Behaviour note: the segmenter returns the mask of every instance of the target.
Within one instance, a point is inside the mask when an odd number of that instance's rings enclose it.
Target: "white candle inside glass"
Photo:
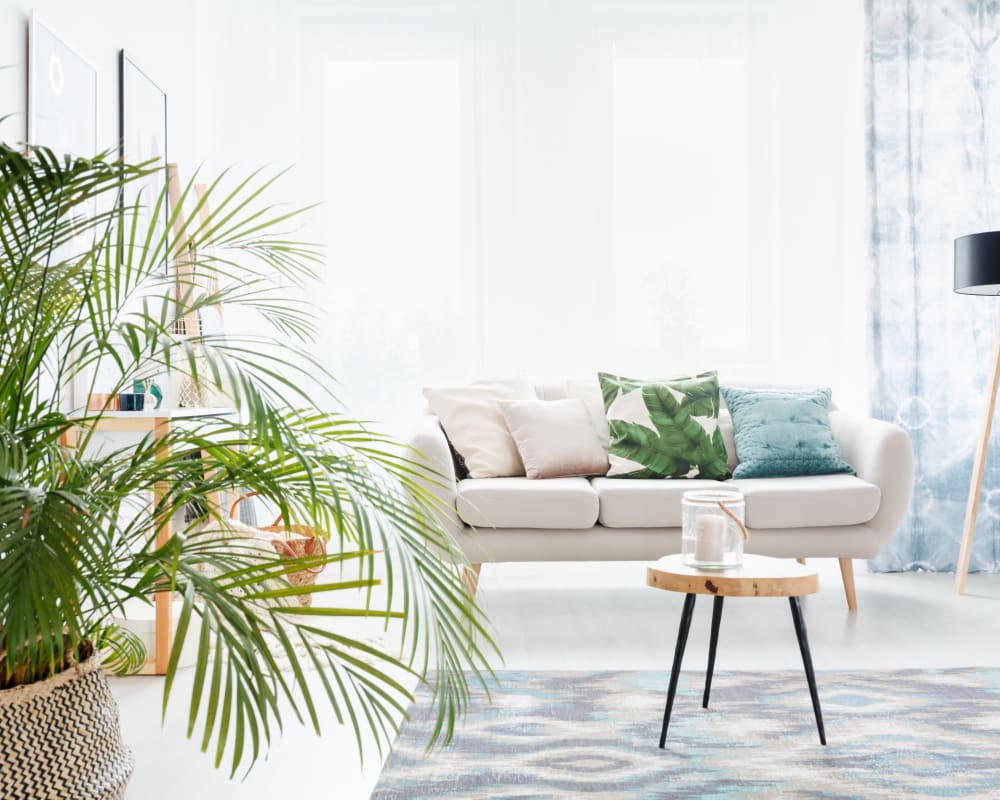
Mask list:
[[[695,532],[695,560],[704,563],[721,563],[724,558],[724,540],[726,528],[726,521],[721,516],[713,515],[701,515],[696,519]]]

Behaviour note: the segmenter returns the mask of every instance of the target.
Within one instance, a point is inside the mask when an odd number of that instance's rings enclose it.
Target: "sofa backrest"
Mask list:
[[[543,400],[555,400],[564,399],[570,396],[568,390],[568,382],[565,380],[550,380],[548,381],[534,382],[533,387],[537,396]],[[596,381],[592,381],[594,387],[597,388],[598,385]]]
[[[596,389],[598,385],[596,380],[545,380],[543,381],[534,381],[532,385],[539,399],[548,400],[554,400],[563,399],[569,396],[568,387],[572,385],[582,386],[591,383]],[[744,388],[763,390],[771,389],[800,391],[813,389],[824,388],[814,384],[746,382],[741,382],[732,385]],[[829,406],[830,411],[839,410],[835,399],[831,399]],[[722,399],[720,407],[725,408],[725,403]]]

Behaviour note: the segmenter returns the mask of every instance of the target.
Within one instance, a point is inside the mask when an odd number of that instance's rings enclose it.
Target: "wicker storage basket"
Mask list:
[[[257,527],[256,529],[272,535],[271,542],[277,553],[284,558],[301,558],[307,556],[326,556],[325,535],[308,526],[300,525],[283,525],[281,515],[270,525]],[[291,585],[296,587],[311,586],[315,584],[317,577],[325,568],[325,563],[319,566],[290,573],[286,576]],[[238,520],[237,509],[240,502],[255,495],[249,493],[236,499],[230,509],[230,519]],[[299,604],[305,607],[312,606],[312,593],[305,593],[297,596]]]
[[[122,741],[117,707],[100,664],[100,656],[95,654],[84,663],[43,681],[0,691],[0,797],[8,800],[122,800],[134,766],[133,754]]]

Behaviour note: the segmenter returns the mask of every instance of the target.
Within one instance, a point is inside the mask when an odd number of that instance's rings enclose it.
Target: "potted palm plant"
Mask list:
[[[487,671],[490,641],[462,583],[462,554],[435,520],[435,511],[404,448],[317,399],[317,384],[333,382],[310,356],[311,314],[299,298],[320,253],[282,234],[296,214],[264,203],[273,178],[216,179],[197,202],[212,211],[169,222],[183,234],[169,237],[141,223],[162,210],[166,197],[139,197],[133,207],[119,207],[121,187],[148,174],[153,166],[123,166],[107,158],[61,158],[41,147],[22,152],[0,144],[0,796],[111,798],[121,797],[132,767],[103,672],[134,673],[147,658],[141,639],[121,624],[126,605],[168,590],[179,600],[179,618],[164,687],[165,709],[184,643],[194,655],[188,733],[233,770],[254,763],[288,716],[314,727],[341,723],[353,726],[359,749],[366,740],[382,746],[392,738],[416,680],[435,680],[436,742],[447,742],[468,697],[468,680]],[[101,443],[94,431],[107,409],[84,411],[79,389],[112,375],[111,393],[128,390],[136,374],[154,369],[222,394],[237,412],[223,419],[172,427],[165,442],[146,437],[125,446]],[[287,519],[329,534],[327,550],[292,558],[227,537],[218,495],[264,497]],[[252,336],[188,330],[181,336],[175,323],[223,302],[256,318]],[[338,620],[361,615],[383,620],[393,646],[378,649],[340,629]],[[192,505],[203,513],[166,542],[157,544],[157,531]],[[162,265],[185,259],[198,279],[176,291],[176,276]],[[314,586],[290,586],[290,573],[327,566]],[[325,593],[310,608],[294,601],[302,591]],[[188,184],[180,204],[195,200]],[[77,387],[76,403],[67,399],[67,387]],[[387,591],[373,592],[383,575]]]

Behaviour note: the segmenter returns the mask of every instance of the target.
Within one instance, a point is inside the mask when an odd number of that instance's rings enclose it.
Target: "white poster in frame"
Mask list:
[[[138,202],[137,241],[143,241],[152,226],[152,241],[156,242],[166,231],[169,218],[169,205],[164,199],[154,220],[153,215],[158,199],[166,186],[167,142],[167,95],[135,62],[123,48],[119,55],[119,106],[120,156],[123,162],[130,165],[146,164],[158,167],[140,181],[131,182],[123,187],[123,205],[130,208]]]
[[[28,118],[27,139],[29,144],[50,148],[57,156],[70,155],[89,158],[97,155],[98,72],[92,64],[55,34],[52,29],[33,12],[30,19],[28,58]]]

